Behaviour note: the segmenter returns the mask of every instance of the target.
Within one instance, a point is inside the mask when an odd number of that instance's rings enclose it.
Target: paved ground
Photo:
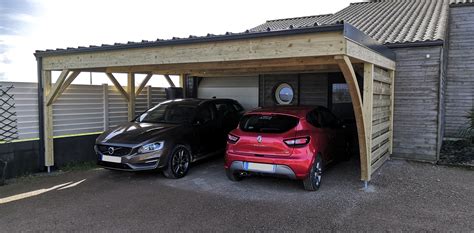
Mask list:
[[[368,191],[361,190],[362,183],[358,179],[358,170],[355,162],[346,162],[333,167],[325,173],[322,188],[317,192],[305,192],[299,182],[287,180],[261,177],[249,178],[239,183],[232,183],[225,177],[220,158],[195,165],[187,177],[179,180],[169,180],[160,175],[151,173],[125,173],[98,169],[70,172],[21,180],[0,188],[0,203],[22,193],[34,194],[43,193],[38,195],[0,205],[0,232],[35,231],[107,231],[114,232],[137,231],[187,231],[191,230],[208,231],[308,231],[350,230],[365,231],[398,230],[461,231],[465,232],[474,231],[474,170],[468,170],[395,160],[387,162],[375,177]],[[54,187],[68,182],[78,185],[67,188]]]

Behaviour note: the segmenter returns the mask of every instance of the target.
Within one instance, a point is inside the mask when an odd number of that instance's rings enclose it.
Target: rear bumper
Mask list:
[[[285,176],[292,179],[302,179],[306,178],[309,173],[312,162],[312,158],[309,156],[291,156],[287,158],[260,157],[256,156],[243,155],[232,153],[227,150],[226,155],[225,169],[229,169],[233,172],[239,172],[239,171],[252,173],[256,171],[251,171],[245,170],[244,166],[244,162],[251,162],[255,163],[272,164],[276,166],[274,172],[257,172],[261,173],[279,176]]]
[[[262,173],[280,176],[284,176],[289,178],[292,179],[296,179],[296,175],[295,174],[291,168],[285,165],[275,165],[275,171],[270,173],[270,172],[255,171],[249,170],[245,170],[244,167],[244,162],[242,161],[233,161],[229,168],[231,172],[243,172],[258,173]]]

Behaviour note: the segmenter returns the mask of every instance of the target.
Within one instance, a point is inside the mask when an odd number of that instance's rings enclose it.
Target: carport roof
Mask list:
[[[103,44],[99,46],[92,45],[87,47],[82,47],[62,49],[60,48],[53,50],[36,50],[34,54],[37,57],[53,56],[58,55],[78,53],[108,51],[115,50],[143,48],[189,44],[208,42],[213,42],[244,39],[250,39],[262,37],[282,36],[287,35],[293,35],[309,33],[342,31],[345,37],[352,40],[373,50],[390,59],[395,60],[395,54],[390,50],[349,24],[342,22],[335,22],[337,23],[322,25],[302,25],[281,30],[276,30],[254,31],[249,30],[239,33],[234,33],[228,32],[221,35],[208,34],[205,36],[190,36],[186,38],[182,38],[174,37],[171,39],[166,40],[158,39],[155,41],[150,41],[144,40],[140,42],[115,43],[114,45]]]
[[[251,31],[282,30],[292,27],[296,27],[307,26],[316,24],[321,25],[333,24],[337,22],[344,21],[352,25],[371,37],[375,39],[380,43],[385,44],[410,43],[415,42],[440,41],[444,40],[447,24],[449,4],[459,4],[472,3],[474,0],[369,0],[371,1],[353,3],[349,6],[334,14],[309,16],[283,19],[270,20],[263,24],[249,30]]]

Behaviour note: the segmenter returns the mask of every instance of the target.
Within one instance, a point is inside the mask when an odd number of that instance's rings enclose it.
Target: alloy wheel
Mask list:
[[[321,161],[317,160],[319,161],[316,161],[314,171],[314,180],[315,186],[319,186],[321,182],[322,172]]]
[[[183,148],[178,149],[173,155],[172,160],[172,167],[173,171],[176,175],[180,176],[185,174],[189,166],[189,156],[188,151]]]

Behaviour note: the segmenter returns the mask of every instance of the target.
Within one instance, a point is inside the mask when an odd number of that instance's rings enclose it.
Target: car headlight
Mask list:
[[[143,146],[138,149],[138,153],[147,153],[160,150],[162,149],[164,145],[164,141],[159,141],[161,142],[156,142],[148,144],[147,144]]]

